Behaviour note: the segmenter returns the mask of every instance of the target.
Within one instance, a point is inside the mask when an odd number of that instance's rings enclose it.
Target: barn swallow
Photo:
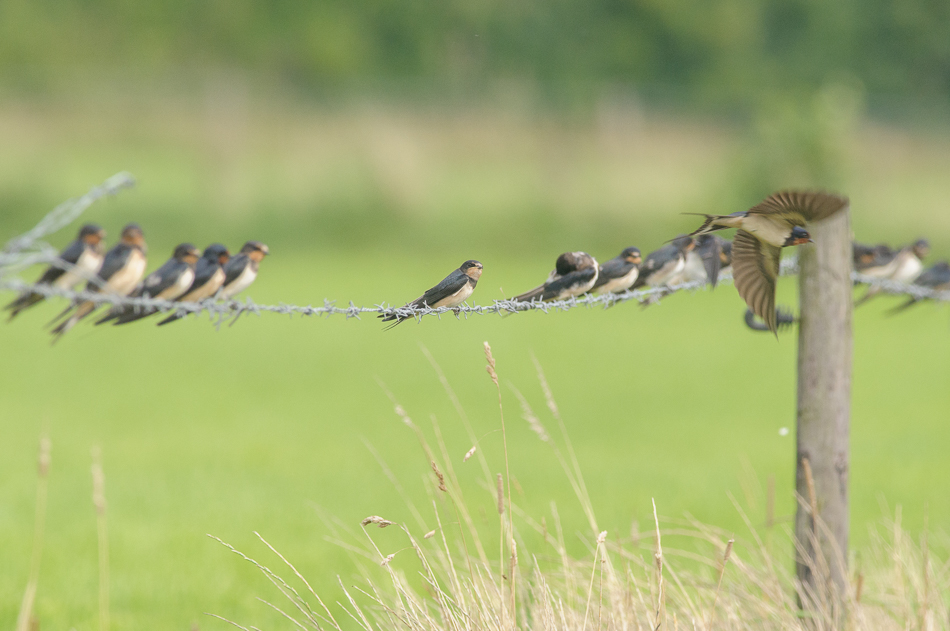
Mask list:
[[[407,307],[454,308],[460,305],[471,296],[483,271],[483,266],[478,260],[467,260],[435,286],[426,291],[423,295],[406,305]],[[410,318],[391,314],[380,314],[379,317],[385,322],[396,321],[389,328],[393,327]]]
[[[724,239],[715,234],[705,234],[694,240],[694,247],[686,253],[684,269],[665,283],[669,285],[691,282],[701,282],[710,283],[714,288],[717,284],[722,265],[724,261],[723,250]]]
[[[928,242],[924,239],[920,239],[915,242],[896,251],[892,250],[887,246],[882,244],[875,246],[863,246],[859,244],[854,244],[855,269],[863,274],[874,277],[904,283],[909,283],[915,280],[923,271],[923,260],[929,255],[930,247]],[[860,306],[882,291],[880,287],[870,286],[864,296],[855,302],[855,306]]]
[[[85,290],[95,293],[105,293],[121,296],[126,296],[133,291],[144,273],[147,262],[147,248],[142,231],[138,224],[130,223],[123,228],[120,240],[105,256],[95,281],[90,281]],[[80,320],[92,313],[98,306],[95,302],[86,300],[67,308],[56,320],[75,309],[70,317],[52,330],[54,343]]]
[[[590,293],[598,295],[608,293],[621,293],[629,289],[635,282],[639,274],[639,266],[642,261],[640,249],[633,247],[627,247],[616,257],[607,261],[600,266],[597,279]]]
[[[772,195],[749,210],[728,215],[705,215],[705,222],[690,236],[698,236],[723,229],[736,228],[737,232],[733,242],[733,275],[737,290],[755,314],[765,321],[770,331],[777,335],[777,321],[775,305],[775,290],[780,268],[781,248],[810,242],[811,238],[805,227],[806,223],[826,219],[848,205],[848,198],[821,192],[784,191]]]
[[[721,239],[720,262],[720,275],[727,273],[732,274],[732,241],[727,239]]]
[[[225,278],[223,285],[220,291],[220,298],[226,300],[231,298],[243,291],[253,283],[258,273],[260,263],[264,257],[269,254],[269,248],[264,244],[258,241],[247,241],[238,254],[230,258],[224,266]]]
[[[855,271],[867,276],[884,279],[890,277],[897,268],[896,258],[898,253],[885,244],[879,244],[874,246],[853,242],[853,264]]]
[[[690,236],[681,235],[666,245],[648,255],[641,266],[639,276],[632,288],[636,289],[646,285],[653,287],[667,285],[681,274],[685,268],[687,255],[696,245]]]
[[[95,276],[103,262],[104,250],[102,242],[106,232],[96,224],[86,224],[80,229],[76,239],[58,254],[58,259],[67,265],[51,264],[36,282],[37,285],[44,285],[64,289],[74,289],[78,284]],[[4,308],[11,311],[8,322],[21,312],[46,299],[42,294],[27,290]]]
[[[130,297],[175,300],[186,292],[195,279],[195,269],[200,253],[191,243],[182,243],[176,247],[171,258],[144,279],[130,295]],[[96,325],[114,320],[114,325],[125,324],[148,316],[157,312],[157,308],[126,305],[112,308],[109,314],[97,321]]]
[[[950,263],[945,260],[937,263],[923,272],[915,279],[913,284],[922,287],[924,287],[938,291],[950,291]],[[910,297],[906,302],[891,310],[889,313],[896,313],[905,309],[924,299],[914,297]]]
[[[196,267],[194,280],[185,294],[178,298],[178,302],[197,303],[207,298],[214,296],[224,283],[225,277],[224,266],[230,258],[230,253],[224,245],[217,243],[208,246],[199,260]],[[185,317],[185,313],[176,312],[159,322],[158,327]]]
[[[792,326],[797,320],[791,312],[779,306],[776,313],[776,321],[778,329],[784,329]],[[769,331],[768,325],[757,320],[755,315],[751,309],[747,308],[745,312],[744,319],[745,323],[749,329],[756,331]]]
[[[592,289],[597,281],[599,274],[599,266],[595,258],[584,251],[562,253],[557,259],[555,268],[543,284],[529,291],[514,297],[512,300],[521,302],[562,300],[578,296]]]

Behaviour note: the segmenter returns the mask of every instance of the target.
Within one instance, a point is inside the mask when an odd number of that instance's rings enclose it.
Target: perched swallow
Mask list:
[[[147,249],[142,231],[138,224],[130,223],[122,231],[120,241],[106,254],[97,276],[98,282],[90,281],[87,285],[87,291],[97,293],[107,293],[125,297],[133,291],[144,273],[147,262]],[[75,309],[70,317],[52,330],[54,343],[80,320],[94,311],[98,305],[94,302],[86,300],[67,308],[56,320]]]
[[[521,302],[562,300],[578,296],[590,290],[594,287],[599,275],[599,266],[595,258],[584,251],[562,253],[557,259],[555,268],[543,284],[511,299]]]
[[[174,300],[183,295],[191,285],[195,277],[195,269],[200,253],[191,243],[183,243],[176,247],[171,258],[144,279],[129,296],[137,298],[148,298]],[[148,316],[157,312],[158,308],[126,305],[119,307],[113,307],[109,314],[97,321],[96,325],[115,320],[114,325],[125,324]]]
[[[178,298],[178,302],[197,303],[207,298],[213,297],[223,285],[225,278],[224,266],[230,258],[230,253],[224,245],[216,243],[208,246],[199,260],[196,267],[194,280],[184,295]],[[184,317],[187,314],[175,312],[160,322],[158,326],[173,322]]]
[[[78,284],[95,276],[103,262],[104,250],[102,242],[106,232],[96,224],[85,224],[80,230],[76,239],[60,252],[58,259],[66,265],[51,264],[36,282],[37,285],[44,285],[64,289],[74,289]],[[19,297],[4,308],[11,311],[8,322],[28,308],[44,300],[44,295],[30,291],[24,291]]]
[[[853,264],[855,271],[867,276],[884,279],[890,277],[897,268],[896,258],[898,253],[885,244],[880,244],[872,246],[853,242]]]
[[[673,285],[689,282],[704,282],[716,287],[724,260],[723,243],[727,242],[717,235],[711,234],[705,234],[694,240],[694,247],[686,253],[684,269],[664,284]],[[729,261],[731,264],[731,242],[729,252]]]
[[[826,219],[848,205],[847,198],[823,192],[784,191],[772,195],[749,210],[728,215],[705,215],[706,221],[690,236],[697,236],[723,229],[736,228],[737,232],[733,242],[733,274],[737,290],[755,314],[765,321],[771,331],[777,335],[777,321],[775,305],[775,290],[780,268],[781,248],[811,242],[811,237],[804,227],[807,223]]]
[[[243,291],[253,283],[258,273],[260,263],[264,257],[269,254],[269,248],[264,244],[258,241],[247,241],[238,254],[230,258],[224,266],[225,278],[219,297],[226,300],[231,298]]]
[[[950,263],[947,261],[942,261],[937,263],[923,272],[915,279],[913,284],[919,286],[939,291],[950,291]],[[896,313],[905,309],[924,299],[914,297],[910,297],[906,302],[891,310],[890,313]]]
[[[854,244],[855,269],[862,274],[903,283],[909,283],[915,280],[923,271],[923,260],[929,255],[930,247],[926,240],[921,239],[896,251],[883,244],[871,247]],[[855,302],[855,307],[863,304],[881,292],[881,287],[871,286],[867,290],[864,296]]]
[[[778,329],[784,329],[792,326],[797,320],[791,312],[783,308],[779,307],[776,314],[776,321]],[[762,332],[769,331],[768,325],[756,319],[755,313],[748,307],[745,312],[744,319],[745,323],[749,329]]]
[[[721,262],[720,267],[720,275],[727,273],[732,274],[732,257],[733,245],[731,240],[722,239],[721,244],[720,258]]]
[[[483,271],[483,266],[478,260],[467,260],[435,286],[426,291],[423,295],[405,306],[410,307],[423,307],[438,308],[442,307],[453,308],[457,307],[471,296]],[[381,314],[377,317],[382,318],[383,322],[395,321],[389,328],[393,327],[410,318],[398,316],[394,314]]]
[[[681,235],[666,245],[648,255],[641,266],[639,276],[632,288],[636,289],[645,285],[652,287],[664,286],[675,280],[685,270],[687,253],[691,251],[696,245],[690,236]]]
[[[607,261],[600,266],[596,281],[590,291],[594,294],[621,293],[631,288],[639,274],[639,266],[642,261],[640,250],[635,247],[627,247],[616,257]]]

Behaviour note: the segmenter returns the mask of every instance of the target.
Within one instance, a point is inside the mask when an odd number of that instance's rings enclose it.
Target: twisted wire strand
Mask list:
[[[156,310],[160,312],[177,312],[184,315],[206,313],[218,325],[228,321],[235,322],[241,315],[270,313],[307,316],[326,316],[341,315],[348,319],[370,314],[417,320],[426,315],[440,316],[451,313],[459,318],[471,315],[507,314],[528,311],[566,311],[576,308],[608,308],[624,302],[652,303],[676,292],[703,290],[709,286],[704,280],[628,291],[618,294],[592,295],[547,302],[525,302],[508,299],[494,300],[488,305],[461,305],[456,308],[420,306],[391,306],[380,303],[370,307],[357,306],[351,300],[346,307],[337,306],[336,301],[324,299],[321,306],[284,304],[260,305],[249,299],[220,301],[210,298],[198,303],[185,303],[145,297],[134,298],[112,294],[61,288],[24,282],[13,275],[32,265],[47,264],[73,270],[77,269],[58,258],[57,251],[41,239],[73,222],[94,202],[108,195],[113,195],[134,184],[134,179],[127,173],[118,173],[82,197],[62,203],[48,214],[30,231],[11,240],[0,254],[0,289],[19,292],[30,291],[46,297],[61,297],[76,301],[90,301],[97,305],[130,306],[138,310]],[[852,272],[853,282],[875,287],[888,294],[909,296],[919,300],[950,301],[950,291],[939,291],[924,287],[875,278]],[[798,273],[797,259],[790,258],[782,261],[781,275],[794,275]],[[733,280],[729,274],[719,278],[721,283],[729,283]]]

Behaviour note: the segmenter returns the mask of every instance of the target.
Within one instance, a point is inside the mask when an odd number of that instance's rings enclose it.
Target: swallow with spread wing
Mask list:
[[[85,280],[89,280],[97,274],[103,262],[104,252],[102,242],[106,232],[96,224],[85,224],[80,230],[76,239],[58,254],[58,262],[50,265],[36,282],[37,285],[43,285],[63,289],[73,289]],[[44,294],[26,290],[15,300],[4,308],[10,311],[9,321],[25,310],[45,299]]]
[[[155,271],[148,275],[129,296],[136,298],[148,298],[168,300],[175,300],[186,292],[194,280],[196,266],[200,253],[192,243],[182,243],[176,247],[171,258]],[[132,322],[156,313],[158,309],[154,307],[146,307],[125,305],[113,307],[107,315],[96,322],[96,326],[112,320],[115,326]]]
[[[619,255],[607,261],[600,266],[596,281],[590,292],[596,295],[611,293],[622,293],[632,287],[639,275],[639,268],[642,261],[640,249],[634,247],[627,247]]]
[[[584,251],[562,253],[557,259],[555,268],[543,284],[529,291],[514,297],[512,300],[520,302],[563,300],[582,295],[594,287],[599,275],[599,266],[595,258]]]
[[[87,292],[112,294],[119,296],[126,296],[133,291],[144,274],[147,262],[147,248],[141,228],[136,223],[129,223],[122,231],[120,241],[106,254],[96,278],[96,282],[90,281],[86,288]],[[96,309],[98,304],[89,300],[82,300],[72,305],[54,319],[54,322],[73,311],[70,317],[52,330],[53,343]]]
[[[230,257],[228,249],[220,243],[215,243],[208,246],[197,263],[193,282],[184,295],[176,300],[182,303],[197,303],[214,296],[223,285],[225,280],[225,274],[224,267]],[[158,323],[158,327],[173,322],[185,317],[186,312],[175,312]]]
[[[811,238],[805,227],[809,223],[828,218],[848,205],[848,198],[824,192],[784,191],[772,195],[749,210],[728,215],[704,215],[707,219],[691,236],[698,236],[723,229],[736,228],[737,232],[733,242],[733,277],[738,292],[755,314],[766,323],[770,331],[777,335],[777,320],[775,304],[775,291],[780,269],[781,248],[810,242]]]
[[[476,260],[467,260],[435,286],[426,291],[423,295],[406,305],[406,307],[453,308],[457,307],[471,296],[483,271],[483,264]],[[391,328],[410,318],[412,316],[399,316],[395,314],[380,314],[378,317],[385,322],[395,321],[387,328]]]

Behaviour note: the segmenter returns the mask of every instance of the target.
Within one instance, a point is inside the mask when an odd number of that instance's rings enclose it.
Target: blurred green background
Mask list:
[[[856,238],[900,244],[925,235],[935,245],[931,262],[950,255],[950,7],[940,2],[650,2],[421,2],[223,3],[8,0],[0,5],[0,242],[29,229],[47,210],[123,169],[138,177],[137,188],[96,205],[85,215],[115,235],[129,219],[144,225],[153,269],[180,243],[266,241],[272,252],[247,295],[262,303],[400,303],[415,297],[469,257],[486,264],[475,302],[521,292],[543,280],[560,251],[584,248],[603,261],[631,244],[648,252],[696,223],[682,212],[734,212],[781,186],[826,186],[851,195]],[[96,521],[91,503],[90,446],[102,446],[109,509],[114,629],[222,627],[206,610],[251,624],[277,626],[279,618],[253,597],[273,595],[263,578],[203,534],[212,533],[273,564],[251,533],[256,529],[287,555],[331,601],[341,598],[335,576],[351,584],[354,565],[334,543],[317,507],[352,527],[370,513],[407,523],[411,516],[363,442],[371,442],[420,506],[427,505],[428,466],[411,433],[398,419],[380,381],[432,437],[430,415],[437,417],[476,514],[494,510],[490,494],[479,495],[475,461],[460,463],[471,444],[420,345],[432,352],[467,412],[493,471],[503,470],[494,388],[483,370],[482,341],[491,341],[501,376],[517,501],[537,519],[557,500],[568,534],[585,531],[584,518],[556,461],[521,420],[513,383],[539,413],[545,408],[531,357],[542,363],[563,412],[602,527],[619,537],[650,518],[652,497],[663,515],[695,517],[743,533],[730,492],[762,523],[766,479],[776,477],[778,515],[792,514],[793,457],[795,398],[795,339],[748,334],[741,323],[742,304],[732,287],[673,297],[654,307],[422,321],[384,333],[375,320],[247,318],[221,331],[196,318],[157,330],[149,320],[122,328],[79,326],[52,349],[42,326],[60,306],[45,304],[0,327],[0,624],[12,628],[28,572],[33,521],[36,446],[44,432],[53,442],[49,513],[37,609],[41,628],[96,629]],[[950,471],[946,461],[950,336],[947,308],[925,304],[893,319],[883,314],[895,299],[881,298],[856,312],[852,455],[852,539],[859,551],[883,504],[903,504],[905,525],[950,526]],[[784,280],[779,301],[794,305],[795,282]],[[403,543],[389,529],[378,536],[394,550]],[[50,238],[58,248],[73,238],[72,227]]]

